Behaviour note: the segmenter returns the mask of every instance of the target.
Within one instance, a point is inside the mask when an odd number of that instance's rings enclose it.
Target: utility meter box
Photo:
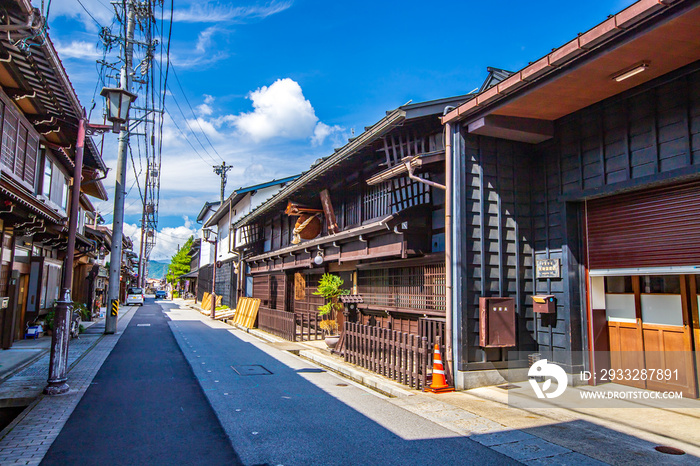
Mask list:
[[[516,346],[516,328],[515,299],[506,297],[491,297],[489,298],[480,298],[479,302],[480,306],[480,347],[511,347]]]
[[[556,312],[556,299],[554,295],[532,295],[533,305],[533,312],[537,313],[552,314]]]
[[[0,309],[4,309],[9,307],[9,297],[0,297]]]

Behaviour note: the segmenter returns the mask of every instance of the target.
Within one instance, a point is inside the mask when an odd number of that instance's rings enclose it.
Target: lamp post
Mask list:
[[[214,258],[212,276],[212,289],[211,295],[212,297],[210,318],[215,319],[216,297],[215,291],[216,271],[217,267],[218,245],[218,233],[219,232],[215,233],[210,229],[204,229],[203,232],[204,237],[204,241],[214,244]],[[212,233],[214,233],[214,237],[213,241],[209,239]]]
[[[129,93],[133,98],[119,98],[119,102],[115,108],[110,103],[110,97],[116,98],[118,93],[107,97],[107,106],[110,112],[108,119],[113,122],[114,126],[91,124],[87,122],[84,112],[79,121],[76,141],[75,160],[68,227],[67,248],[63,269],[62,286],[60,297],[57,302],[54,320],[54,331],[52,335],[49,374],[44,393],[48,395],[57,395],[65,393],[69,390],[67,379],[67,361],[71,319],[69,317],[73,310],[73,303],[71,293],[73,278],[73,269],[81,184],[85,136],[117,130],[122,112],[128,113],[128,107],[135,96]],[[121,106],[127,106],[125,111]],[[104,89],[102,95],[106,95]]]

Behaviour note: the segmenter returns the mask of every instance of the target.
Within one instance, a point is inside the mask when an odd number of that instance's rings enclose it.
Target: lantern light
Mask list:
[[[136,99],[137,95],[120,88],[109,88],[105,87],[102,90],[100,95],[106,98],[108,111],[107,120],[113,123],[115,133],[119,130],[121,125],[127,121],[129,112],[130,104]]]

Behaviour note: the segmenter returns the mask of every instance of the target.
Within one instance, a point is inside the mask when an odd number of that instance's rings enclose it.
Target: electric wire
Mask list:
[[[103,28],[101,24],[99,22],[90,12],[82,2],[81,0],[77,0],[77,1],[83,9],[96,24],[101,30]]]

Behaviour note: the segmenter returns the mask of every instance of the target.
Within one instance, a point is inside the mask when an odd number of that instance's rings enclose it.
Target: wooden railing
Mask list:
[[[324,339],[323,333],[319,325],[320,319],[318,315],[302,313],[295,313],[273,309],[260,306],[258,313],[258,328],[290,341],[306,341]]]
[[[294,313],[261,307],[258,309],[258,328],[265,331],[273,334],[290,341],[296,341],[296,326]]]
[[[427,386],[427,378],[429,366],[432,362],[431,354],[427,342],[427,338],[398,331],[346,322],[344,326],[344,357],[346,362],[352,363],[387,377],[412,388],[423,389]]]
[[[319,324],[322,319],[317,314],[303,313],[295,313],[296,325],[296,341],[304,341],[319,340],[324,338],[323,332],[320,327]]]

